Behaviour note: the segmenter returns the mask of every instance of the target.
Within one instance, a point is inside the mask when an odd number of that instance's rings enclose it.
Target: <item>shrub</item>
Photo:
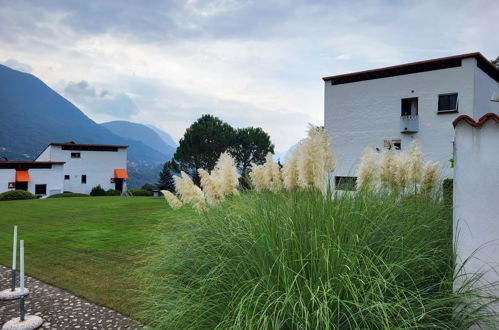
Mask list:
[[[11,190],[13,191],[8,191],[0,194],[0,201],[19,200],[37,199],[36,198],[36,196],[31,193],[27,191],[21,190]]]
[[[90,193],[90,196],[105,196],[107,195],[105,190],[99,185],[93,187]]]
[[[152,191],[158,189],[158,187],[156,185],[148,183],[144,184],[141,188],[141,190],[145,190]]]
[[[408,198],[379,193],[340,194],[326,197],[318,189],[309,191],[249,193],[234,197],[198,216],[194,215],[160,225],[156,232],[162,235],[148,251],[148,259],[140,275],[145,284],[147,312],[142,316],[148,318],[156,328],[169,329],[393,329],[425,328],[464,329],[488,320],[486,303],[491,302],[468,287],[478,278],[473,278],[464,286],[453,292],[454,269],[455,265],[452,242],[452,220],[450,207],[439,200],[414,196]],[[162,228],[173,224],[176,230]]]
[[[106,196],[120,196],[121,194],[122,193],[118,190],[117,190],[110,189],[106,191]]]
[[[141,189],[129,189],[128,192],[133,196],[151,196],[153,195],[152,191],[145,190]]]
[[[49,198],[58,198],[75,197],[89,197],[89,195],[80,193],[65,192],[63,193],[55,194],[48,197]]]

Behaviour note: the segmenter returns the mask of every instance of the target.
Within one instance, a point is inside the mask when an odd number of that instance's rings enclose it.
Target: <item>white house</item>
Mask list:
[[[454,121],[455,131],[454,156],[455,161],[454,174],[453,214],[454,232],[458,269],[462,266],[461,275],[479,272],[484,274],[478,285],[486,285],[490,283],[499,283],[499,223],[497,208],[499,200],[499,115],[492,113],[482,116],[477,122],[468,116],[460,116]],[[499,289],[497,285],[489,290],[494,295],[499,296]],[[457,286],[466,278],[459,278]],[[495,306],[496,312],[499,312],[499,306]]]
[[[50,143],[35,161],[0,161],[0,193],[11,190],[26,190],[42,198],[66,191],[89,194],[92,188],[99,185],[106,190],[112,189],[123,192],[127,191],[126,182],[128,175],[126,170],[127,164],[127,146],[115,145],[77,144],[73,142],[66,143]]]
[[[26,190],[40,197],[43,197],[63,192],[63,178],[64,162],[60,161],[0,161],[0,193],[11,190]]]
[[[116,145],[79,144],[72,142],[66,143],[50,143],[43,152],[37,157],[36,161],[53,161],[64,162],[63,178],[64,184],[64,191],[89,194],[92,188],[99,185],[105,190],[114,189],[122,192],[126,191],[126,179],[129,177],[126,171],[127,163],[127,146]]]
[[[354,183],[358,161],[364,149],[369,146],[379,151],[392,144],[398,149],[407,148],[413,139],[418,140],[427,158],[441,163],[445,177],[452,177],[452,171],[449,160],[453,158],[453,145],[454,133],[452,122],[456,117],[463,114],[476,118],[490,112],[499,113],[499,94],[499,70],[478,52],[370,70],[327,77],[323,78],[325,85],[325,102],[324,123],[332,141],[332,146],[336,154],[335,180]]]

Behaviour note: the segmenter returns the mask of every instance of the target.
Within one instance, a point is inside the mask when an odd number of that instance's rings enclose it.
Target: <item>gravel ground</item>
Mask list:
[[[44,321],[40,329],[135,329],[144,328],[141,324],[117,312],[106,307],[99,306],[62,290],[27,276],[25,280],[26,287],[30,289],[30,293],[26,298],[25,303],[27,314],[33,314],[42,317]],[[0,301],[0,327],[5,323],[11,319],[19,316],[18,309],[19,304],[17,300],[12,301]],[[0,290],[8,288],[10,284],[10,270],[4,266],[0,266]]]

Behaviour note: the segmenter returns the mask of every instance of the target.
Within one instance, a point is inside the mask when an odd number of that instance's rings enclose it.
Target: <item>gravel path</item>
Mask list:
[[[30,293],[27,297],[25,303],[27,314],[33,314],[42,317],[44,321],[40,329],[135,329],[142,328],[141,324],[133,320],[128,318],[117,312],[108,308],[96,305],[84,299],[30,277],[26,276],[26,287],[30,289]],[[0,327],[11,318],[19,316],[18,309],[19,304],[17,300],[12,301],[0,301]],[[10,281],[10,270],[4,266],[0,266],[0,290],[8,288]]]

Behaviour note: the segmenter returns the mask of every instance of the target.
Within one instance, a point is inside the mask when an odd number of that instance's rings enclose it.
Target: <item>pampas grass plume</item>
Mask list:
[[[438,176],[438,172],[440,165],[438,162],[435,162],[429,161],[425,163],[424,168],[424,172],[422,181],[421,186],[421,193],[424,194],[428,194],[432,192],[435,188],[437,184]]]
[[[240,175],[238,174],[236,165],[234,160],[228,153],[224,152],[220,156],[214,169],[211,174],[212,177],[217,187],[219,192],[224,196],[225,195],[238,194],[238,190],[239,180]]]
[[[376,155],[372,148],[368,147],[364,151],[362,156],[357,175],[357,182],[360,189],[370,189],[374,187],[374,185],[378,178],[378,163]]]
[[[298,181],[298,157],[299,153],[294,151],[284,165],[282,170],[284,187],[288,190],[295,190],[299,188]],[[300,148],[299,144],[295,150]]]
[[[277,192],[283,189],[283,185],[281,169],[279,164],[273,161],[272,155],[273,154],[269,152],[266,156],[265,160],[266,160],[263,166],[263,180],[265,188],[273,192]]]
[[[167,190],[161,190],[161,192],[164,196],[165,199],[171,208],[175,210],[181,208],[183,204],[182,203],[174,194]]]
[[[252,182],[256,191],[262,191],[266,189],[266,187],[264,177],[264,169],[263,165],[258,165],[254,163],[252,163],[252,169],[250,173],[249,174]]]
[[[200,177],[200,181],[202,189],[208,203],[211,205],[217,204],[219,202],[223,199],[223,195],[219,192],[216,184],[213,179],[207,171],[203,169],[198,169],[198,173]]]
[[[181,173],[181,177],[176,176],[174,177],[175,183],[176,192],[180,195],[181,199],[184,203],[192,204],[198,211],[203,211],[205,208],[205,200],[204,195],[200,188],[195,185],[191,179],[186,173],[182,171]]]

